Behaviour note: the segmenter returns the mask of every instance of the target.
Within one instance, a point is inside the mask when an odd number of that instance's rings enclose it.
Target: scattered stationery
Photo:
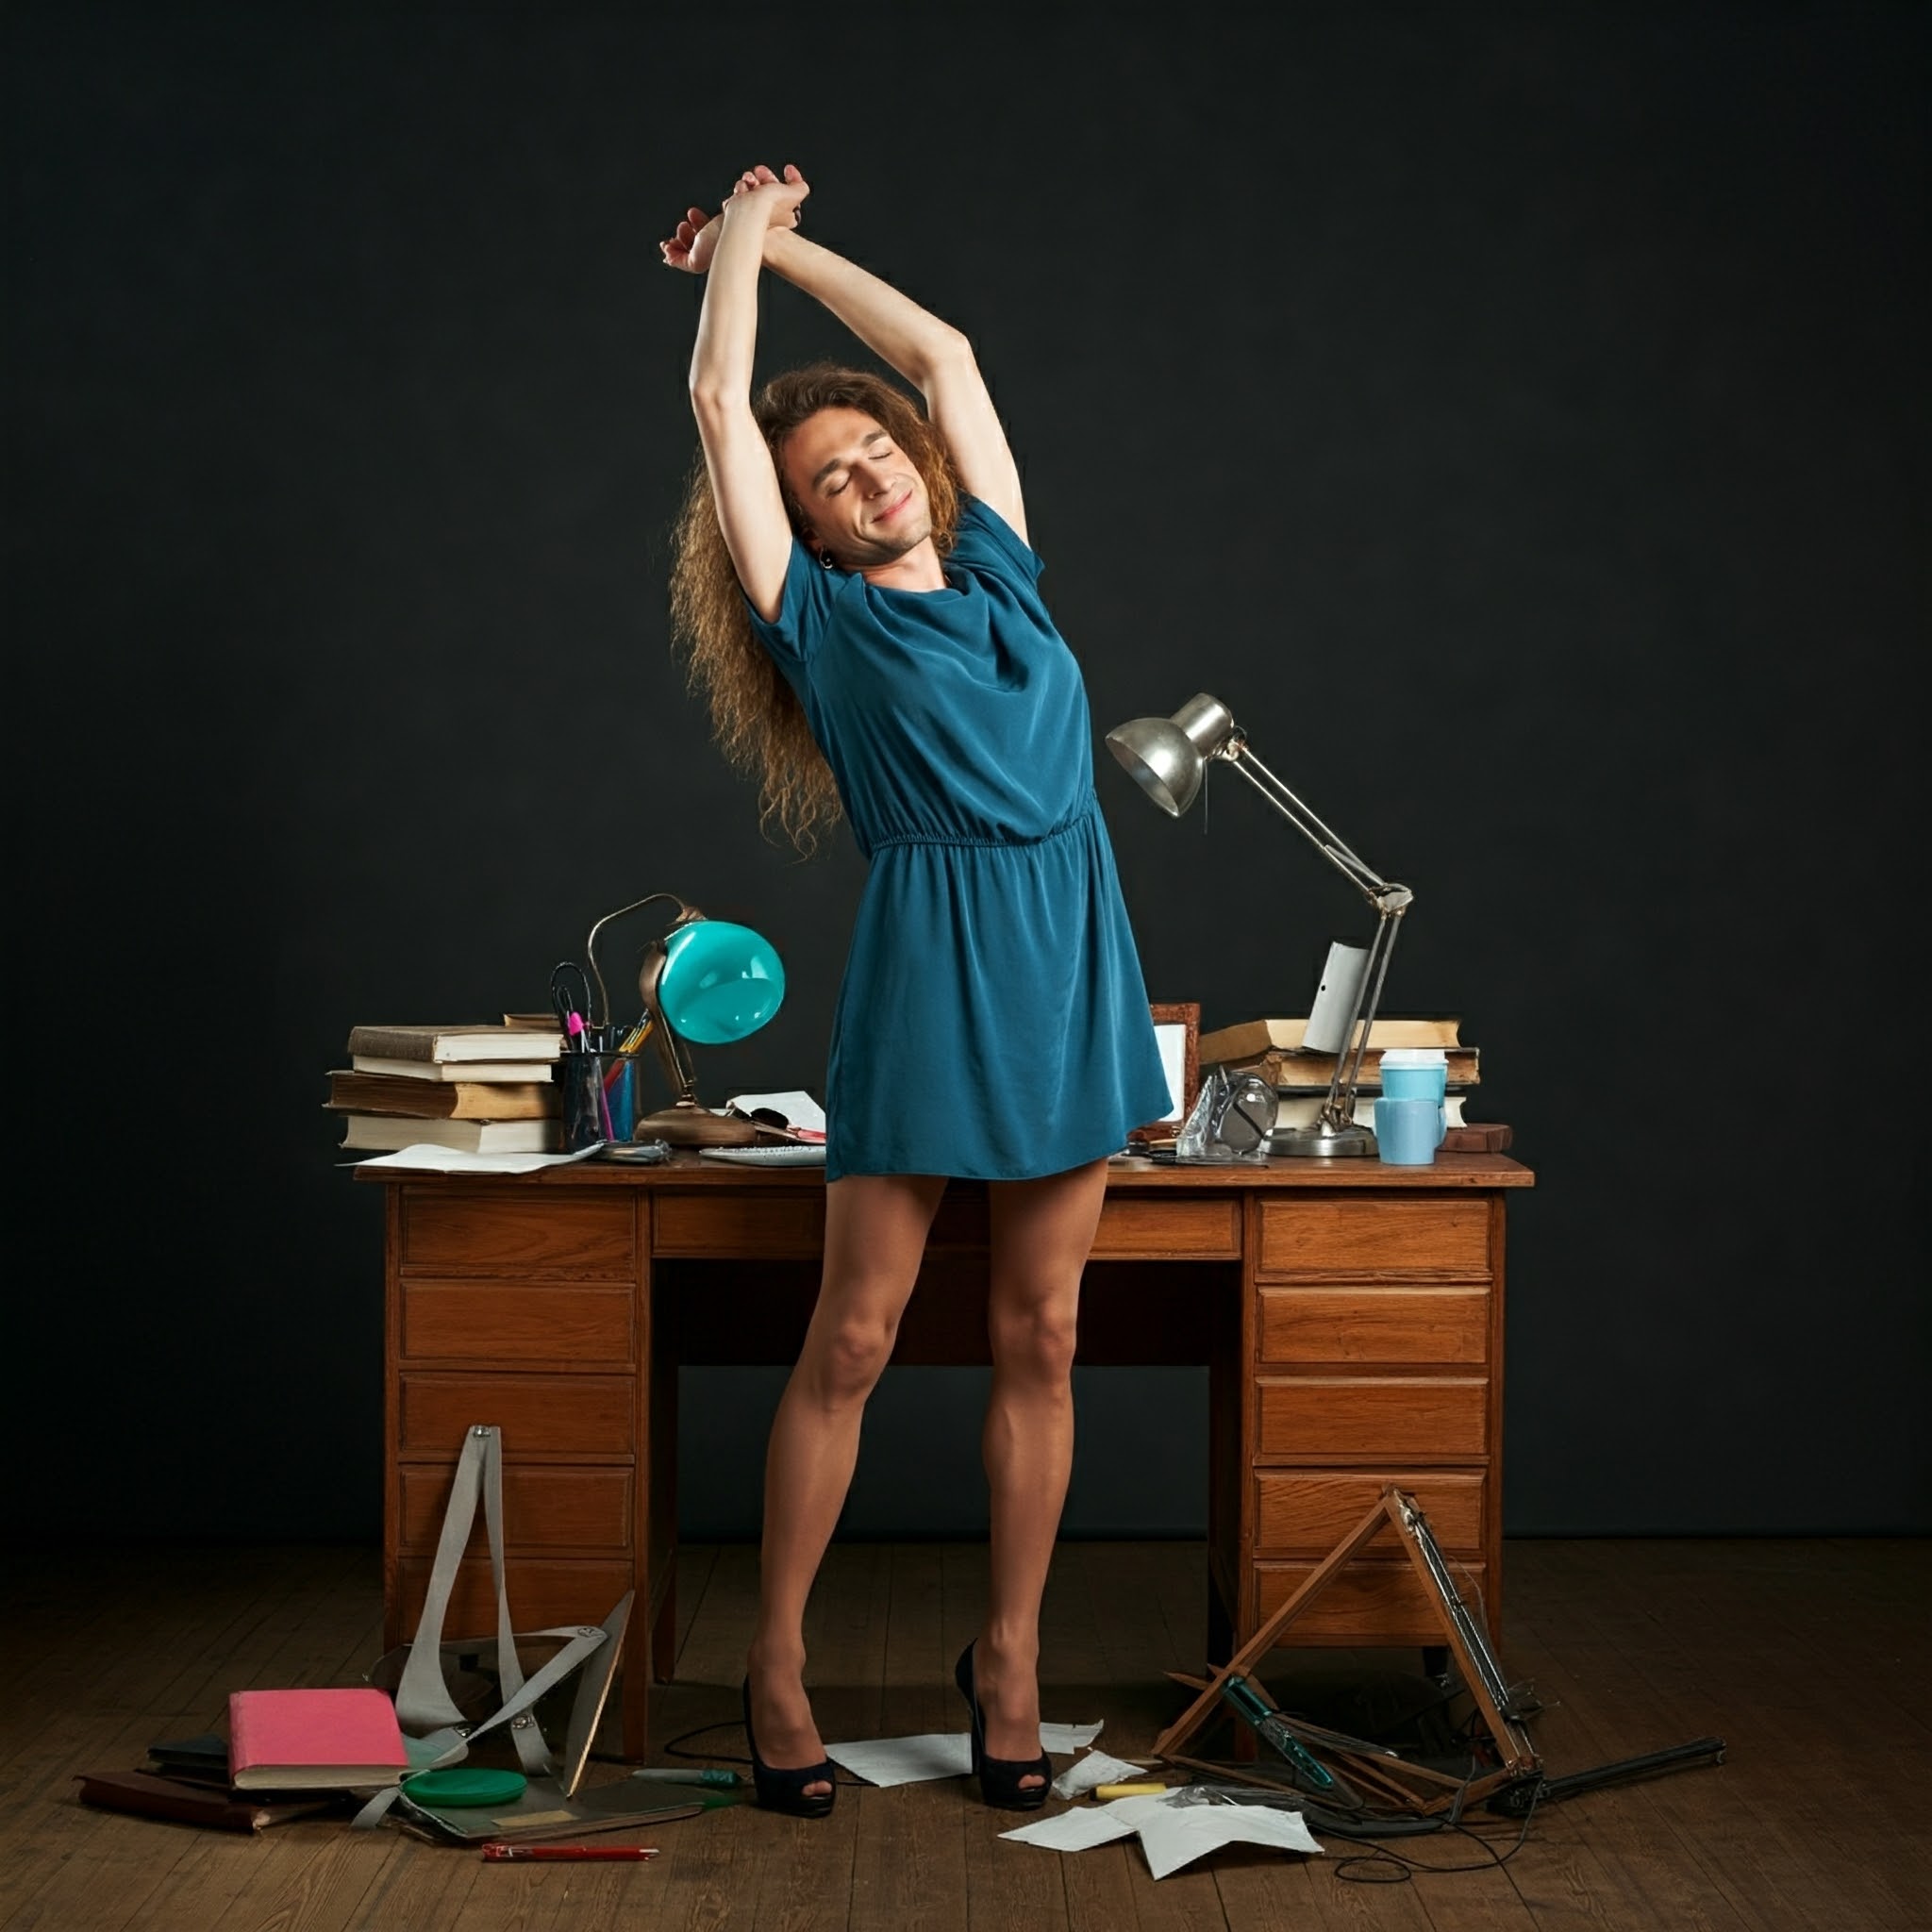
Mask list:
[[[1324,1849],[1308,1832],[1300,1813],[1258,1806],[1189,1801],[1185,1787],[1168,1795],[1128,1798],[1097,1807],[1075,1808],[1000,1835],[1006,1839],[1064,1852],[1082,1850],[1138,1833],[1151,1874],[1158,1880],[1207,1854],[1231,1843],[1250,1843],[1317,1856]]]
[[[382,1691],[367,1687],[325,1689],[259,1690],[233,1692],[229,1699],[229,1774],[236,1790],[352,1790],[393,1784],[409,1764],[392,1701]]]
[[[481,1856],[487,1861],[583,1861],[590,1860],[645,1861],[658,1855],[657,1847],[523,1844],[491,1841],[481,1847]]]

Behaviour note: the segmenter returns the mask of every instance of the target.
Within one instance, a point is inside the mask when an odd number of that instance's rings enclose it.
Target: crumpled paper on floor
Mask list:
[[[1138,1833],[1152,1876],[1158,1879],[1229,1843],[1245,1842],[1307,1854],[1321,1854],[1323,1849],[1308,1832],[1300,1813],[1260,1806],[1211,1803],[1180,1803],[1177,1794],[1121,1799],[1106,1805],[1077,1807],[1003,1834],[1007,1839],[1065,1852],[1082,1850]]]

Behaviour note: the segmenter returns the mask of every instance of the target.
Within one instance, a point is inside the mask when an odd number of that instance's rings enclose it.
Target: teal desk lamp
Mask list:
[[[648,1036],[656,1038],[659,1059],[675,1099],[672,1107],[636,1120],[634,1141],[660,1139],[675,1146],[746,1145],[758,1140],[755,1123],[714,1114],[699,1103],[686,1045],[723,1045],[749,1036],[766,1024],[781,1004],[785,988],[784,969],[776,950],[762,935],[743,925],[713,920],[670,892],[658,892],[606,915],[591,927],[586,952],[601,1009],[599,1023],[608,1024],[608,1003],[593,948],[597,932],[609,921],[662,899],[678,908],[667,931],[645,945],[638,976]]]

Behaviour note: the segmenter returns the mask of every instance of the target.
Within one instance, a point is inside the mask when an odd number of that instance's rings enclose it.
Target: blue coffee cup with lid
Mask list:
[[[1446,1099],[1446,1054],[1442,1048],[1413,1048],[1392,1047],[1382,1050],[1379,1062],[1379,1083],[1383,1096],[1394,1099],[1428,1099],[1440,1105]]]

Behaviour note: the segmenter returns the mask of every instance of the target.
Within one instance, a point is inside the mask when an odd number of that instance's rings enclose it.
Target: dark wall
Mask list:
[[[821,1085],[825,1036],[862,867],[845,843],[808,865],[765,841],[666,653],[666,530],[693,444],[683,382],[701,289],[658,265],[657,237],[751,160],[799,161],[814,184],[808,226],[970,331],[1012,431],[1055,611],[1086,669],[1096,729],[1214,691],[1276,767],[1379,869],[1417,890],[1385,1009],[1459,1011],[1485,1065],[1479,1117],[1510,1121],[1538,1188],[1511,1204],[1507,1520],[1514,1532],[1902,1530],[1927,1526],[1926,1312],[1899,1051],[1917,1011],[1907,860],[1919,830],[1908,666],[1925,645],[1924,8],[1307,6],[910,18],[862,41],[836,10],[661,23],[655,12],[8,9],[8,581],[16,1085],[8,1511],[24,1529],[362,1536],[379,1520],[380,1191],[352,1184],[319,1104],[351,1024],[529,1008],[600,912],[665,887],[775,938],[791,992],[766,1034],[703,1060],[706,1090]],[[1305,1008],[1328,938],[1367,929],[1351,890],[1241,787],[1217,785],[1209,824],[1160,819],[1103,758],[1098,779],[1154,997],[1200,1001],[1208,1026]],[[1074,1529],[1199,1530],[1203,1377],[1088,1374]],[[977,1520],[974,1374],[902,1371],[878,1398],[850,1527],[952,1531]],[[774,1378],[746,1373],[687,1392],[686,1518],[699,1535],[748,1530]],[[767,296],[761,368],[847,347],[832,322],[787,288]]]

